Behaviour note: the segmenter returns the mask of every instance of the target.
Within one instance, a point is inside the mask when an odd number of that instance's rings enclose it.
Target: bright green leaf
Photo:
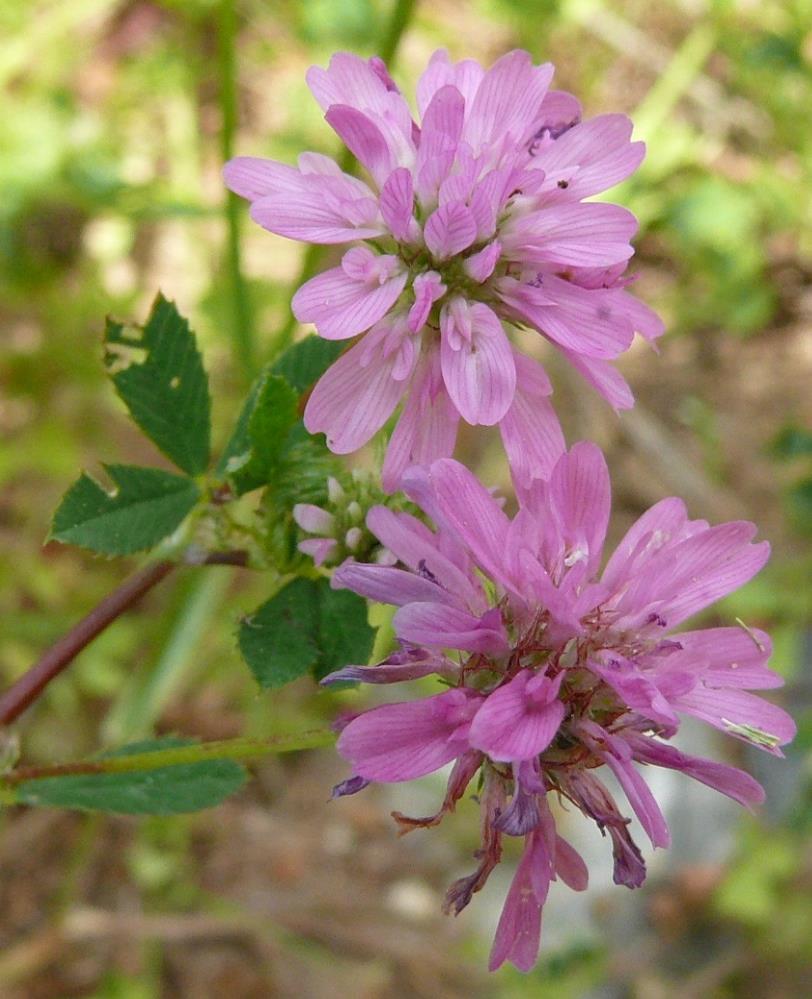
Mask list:
[[[224,471],[240,494],[244,493],[268,484],[273,478],[274,469],[285,452],[290,432],[298,421],[298,393],[282,378],[269,373],[264,376],[254,397],[250,412],[244,422],[242,415],[228,448],[241,447],[227,461]]]
[[[192,480],[158,469],[119,465],[105,465],[105,469],[115,485],[115,491],[110,493],[85,473],[65,494],[54,516],[50,536],[62,542],[75,544],[111,556],[129,554],[152,547],[175,530],[199,500],[199,489]]]
[[[159,294],[145,326],[133,328],[108,320],[105,333],[106,361],[116,388],[137,424],[168,458],[190,475],[201,474],[208,466],[210,442],[210,401],[207,378],[195,340],[187,321],[181,317],[174,305]],[[132,357],[144,353],[142,361]],[[123,360],[126,366],[118,369]]]
[[[308,673],[313,673],[317,679],[342,665],[367,663],[370,654],[374,632],[367,622],[366,601],[351,592],[332,590],[327,579],[311,580],[299,578],[288,584],[241,624],[238,637],[241,652],[261,687],[268,689],[278,688]]]
[[[244,768],[233,760],[214,759],[147,769],[141,765],[132,771],[74,773],[26,780],[15,786],[16,798],[20,804],[70,808],[92,811],[164,815],[195,811],[216,805],[238,790],[247,778]],[[108,756],[122,757],[138,754],[139,761],[143,765],[143,753],[190,744],[183,740],[166,739],[139,743],[125,747]],[[97,761],[88,761],[88,767],[103,765],[104,757]]]

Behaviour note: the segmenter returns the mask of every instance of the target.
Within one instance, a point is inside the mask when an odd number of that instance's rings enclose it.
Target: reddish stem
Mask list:
[[[175,562],[161,561],[146,566],[127,579],[45,652],[43,656],[0,697],[0,725],[10,725],[74,659],[86,647],[117,618],[136,603],[140,598],[164,579],[175,567]],[[211,553],[202,564],[246,565],[246,553],[241,552]]]

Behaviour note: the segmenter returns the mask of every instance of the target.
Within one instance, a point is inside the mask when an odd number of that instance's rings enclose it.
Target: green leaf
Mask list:
[[[210,443],[210,401],[207,378],[195,339],[186,320],[181,317],[174,305],[158,294],[145,327],[127,327],[108,319],[105,334],[106,362],[117,391],[137,424],[168,458],[190,475],[200,475],[208,466]],[[133,358],[133,352],[146,354],[141,362]],[[126,366],[118,369],[123,360]]]
[[[309,335],[286,350],[273,364],[272,372],[282,377],[300,393],[309,390],[317,380],[338,357],[346,347],[345,342],[326,340],[316,335]]]
[[[319,680],[335,669],[351,664],[363,665],[369,661],[375,632],[367,622],[367,605],[364,599],[347,590],[333,590],[327,580],[320,580],[317,585],[319,590],[319,612],[318,616],[320,656],[315,668],[315,678]]]
[[[195,811],[216,805],[240,788],[246,779],[245,769],[237,762],[227,759],[216,759],[150,768],[144,765],[152,751],[160,760],[160,750],[191,745],[187,740],[164,739],[133,744],[97,760],[86,763],[89,772],[29,779],[16,784],[16,800],[22,804],[133,814],[167,815]],[[110,758],[133,756],[133,764],[138,769],[92,772],[92,767],[103,767]],[[122,760],[122,766],[126,767],[128,761]]]
[[[230,437],[224,448],[215,468],[215,475],[221,477],[225,475],[230,462],[250,449],[250,439],[248,427],[249,421],[266,378],[266,374],[264,371],[252,384]]]
[[[287,585],[255,612],[241,622],[238,634],[240,651],[260,686],[267,689],[275,689],[303,676],[316,666],[319,658],[319,649],[317,641],[317,599],[314,581],[298,578]]]
[[[276,689],[311,672],[318,679],[342,665],[367,663],[371,650],[374,633],[367,621],[366,603],[362,598],[348,591],[333,591],[326,579],[313,580],[298,578],[284,587],[241,624],[238,637],[241,652],[259,685],[266,689]]]
[[[298,422],[298,394],[283,378],[267,373],[263,377],[253,398],[250,411],[244,421],[242,413],[226,452],[235,449],[226,462],[223,472],[231,481],[240,495],[265,485],[271,481],[274,471],[287,448],[290,432]]]
[[[66,543],[76,544],[96,552],[113,556],[129,554],[152,547],[173,532],[192,509],[200,496],[198,487],[192,480],[158,469],[119,465],[104,465],[105,469],[115,485],[115,492],[109,493],[85,472],[66,493],[54,515],[50,537]]]

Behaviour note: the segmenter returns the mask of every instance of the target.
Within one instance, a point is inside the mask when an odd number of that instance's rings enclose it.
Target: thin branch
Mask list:
[[[9,725],[40,696],[49,683],[63,672],[76,656],[115,620],[166,577],[177,565],[169,561],[160,561],[149,564],[127,579],[45,652],[43,656],[0,697],[0,725]],[[223,564],[245,566],[248,554],[241,551],[210,553],[201,563],[207,565]]]
[[[246,762],[274,754],[294,752],[328,746],[335,742],[335,732],[328,728],[309,730],[292,735],[261,739],[242,737],[148,750],[144,752],[50,765],[22,767],[3,775],[0,787],[9,788],[25,782],[50,778],[109,774],[136,773],[215,760],[228,760]]]

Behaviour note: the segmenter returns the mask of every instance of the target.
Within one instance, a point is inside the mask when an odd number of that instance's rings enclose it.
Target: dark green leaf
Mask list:
[[[16,786],[17,801],[24,804],[120,813],[165,815],[196,811],[216,805],[241,787],[247,777],[244,768],[233,760],[221,759],[146,768],[141,757],[139,768],[132,771],[69,774],[27,780]],[[190,744],[184,740],[164,739],[130,745],[108,755],[118,757],[147,753]]]
[[[325,579],[318,582],[319,594],[319,612],[318,616],[320,656],[315,668],[316,679],[320,679],[335,669],[348,665],[365,665],[371,654],[374,632],[367,621],[367,604],[363,598],[347,590],[333,590]]]
[[[153,547],[177,528],[199,499],[199,489],[192,480],[158,469],[119,465],[106,465],[105,469],[117,488],[111,494],[85,473],[65,494],[54,516],[50,536],[62,542],[75,544],[106,555],[124,555]]]
[[[317,599],[314,581],[299,578],[288,584],[255,612],[241,622],[238,635],[240,650],[260,686],[267,689],[278,688],[308,673],[318,663],[319,651],[317,640]]]
[[[267,484],[272,480],[274,470],[286,449],[289,433],[298,421],[298,394],[282,377],[266,374],[263,379],[246,422],[244,433],[246,448],[236,454],[226,463],[225,472],[240,495]]]
[[[174,305],[159,294],[144,328],[133,328],[108,320],[105,335],[106,361],[116,388],[137,424],[168,458],[190,475],[201,474],[208,466],[210,441],[210,401],[207,379],[195,339],[186,320],[181,317]],[[145,354],[143,360],[130,359],[133,352]],[[127,366],[116,371],[123,359]]]
[[[312,580],[300,578],[288,584],[240,625],[239,643],[242,654],[261,687],[268,689],[278,688],[308,673],[320,678],[335,668],[348,664],[366,663],[371,652],[373,631],[367,622],[366,604],[363,599],[347,591],[333,591],[326,579]]]
[[[340,355],[346,346],[346,342],[325,340],[315,335],[310,335],[286,350],[273,364],[272,373],[281,376],[300,393],[307,391]]]

